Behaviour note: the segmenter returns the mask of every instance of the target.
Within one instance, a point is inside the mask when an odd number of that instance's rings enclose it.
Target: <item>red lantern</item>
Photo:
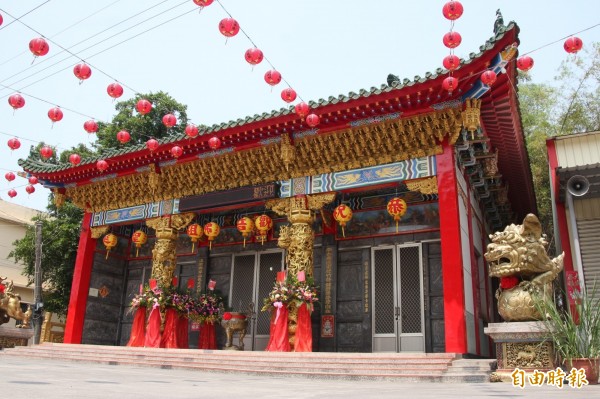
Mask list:
[[[32,53],[36,56],[42,56],[46,55],[49,51],[49,46],[45,39],[41,38],[35,38],[37,39],[32,39],[29,44],[29,48]]]
[[[199,131],[198,127],[192,124],[188,124],[185,129],[185,133],[188,137],[193,138],[197,136],[199,132]]]
[[[163,123],[167,128],[171,128],[177,124],[177,120],[176,117],[172,114],[165,114],[162,119]]]
[[[564,43],[564,48],[566,52],[575,54],[576,53],[582,49],[583,43],[581,39],[577,37],[569,37],[571,38],[566,39]]]
[[[100,160],[96,162],[96,167],[98,171],[103,172],[107,170],[109,166],[106,160]]]
[[[291,88],[285,88],[281,93],[281,97],[284,101],[289,103],[294,101],[296,99],[297,95],[295,91]]]
[[[62,120],[63,116],[63,114],[62,110],[58,107],[54,107],[48,111],[48,117],[54,122],[56,122]]]
[[[73,166],[77,166],[81,161],[81,156],[75,153],[74,153],[69,156],[69,161]]]
[[[516,64],[518,69],[524,71],[529,71],[534,65],[534,60],[529,56],[523,56],[517,59],[517,64]]]
[[[126,130],[122,130],[117,133],[117,139],[120,143],[124,144],[130,141],[130,134]]]
[[[462,4],[458,1],[450,1],[444,5],[442,10],[443,16],[449,20],[455,20],[461,17],[462,15],[464,10]]]
[[[213,2],[213,0],[193,0],[194,3],[199,6],[203,8],[204,7],[211,5]]]
[[[203,231],[202,227],[198,224],[197,223],[193,223],[188,226],[186,232],[188,236],[189,236],[192,243],[192,254],[194,251],[194,246],[197,241],[203,236]]]
[[[254,228],[254,223],[250,217],[244,216],[237,221],[236,226],[238,231],[242,234],[243,238],[243,245],[245,249],[246,238],[250,237]]]
[[[107,251],[105,260],[106,259],[107,259],[109,253],[112,248],[116,246],[118,242],[118,238],[114,234],[110,233],[103,237],[103,243],[105,246]]]
[[[443,44],[447,47],[452,49],[458,47],[461,43],[462,39],[460,34],[458,32],[452,31],[447,33],[446,33],[443,38]]]
[[[497,77],[496,73],[495,72],[491,70],[486,70],[488,71],[483,72],[481,76],[481,80],[484,85],[491,86],[496,81]]]
[[[181,147],[177,146],[173,146],[170,151],[173,157],[175,158],[179,158],[183,153],[183,151]]]
[[[136,109],[140,114],[144,115],[148,113],[152,110],[152,103],[149,101],[145,99],[140,99],[137,103],[136,105]]]
[[[9,197],[14,198],[17,194],[16,190],[12,189],[11,188],[8,192]]]
[[[208,141],[208,144],[211,149],[215,150],[221,147],[221,140],[216,136],[212,136]]]
[[[306,122],[309,127],[316,127],[320,122],[320,118],[315,114],[309,114],[306,118]]]
[[[256,48],[249,48],[245,53],[245,58],[248,63],[252,65],[256,65],[263,61],[263,53],[260,49]]]
[[[0,26],[1,26],[3,22],[3,18],[1,14],[0,15]]]
[[[15,175],[14,173],[9,171],[5,175],[6,180],[10,182],[14,180],[16,176]]]
[[[302,118],[308,115],[310,109],[308,105],[304,102],[299,102],[301,103],[296,104],[294,108],[295,112],[298,116]]]
[[[53,151],[51,147],[47,146],[43,146],[40,150],[41,157],[45,160],[53,156]]]
[[[21,108],[25,105],[25,101],[23,97],[19,94],[15,93],[8,98],[8,102],[13,109],[17,109]]]
[[[223,35],[227,37],[231,37],[236,36],[240,29],[238,22],[235,19],[231,18],[225,18],[220,21],[219,26],[219,30]]]
[[[208,222],[204,227],[204,233],[207,237],[209,241],[209,249],[212,249],[212,241],[219,235],[220,231],[220,227],[217,223],[213,222]]]
[[[120,84],[115,82],[108,85],[107,90],[108,95],[113,98],[115,99],[121,97],[123,93],[123,88]]]
[[[450,92],[454,91],[458,85],[458,79],[455,78],[451,76],[450,76],[446,78],[445,78],[442,84],[443,89],[444,89]]]
[[[406,213],[407,209],[407,203],[402,199],[397,197],[390,200],[387,205],[387,210],[390,215],[393,216],[396,223],[396,233],[398,233],[398,222],[401,218]]]
[[[150,151],[151,152],[155,151],[159,146],[160,145],[158,141],[152,138],[146,142],[146,146]]]
[[[73,71],[75,76],[80,79],[80,83],[84,80],[88,79],[91,76],[92,72],[91,68],[88,65],[84,63],[85,64],[78,64],[74,67]]]
[[[12,149],[10,150],[15,150],[19,148],[20,148],[21,144],[19,140],[16,138],[12,138],[8,140],[8,147]]]
[[[343,203],[334,209],[333,215],[334,219],[339,223],[342,229],[343,236],[345,239],[345,233],[344,228],[347,222],[350,221],[353,215],[352,209]]]
[[[447,70],[452,71],[456,70],[460,65],[460,60],[458,56],[452,54],[447,56],[443,59],[443,65]]]
[[[98,124],[93,120],[89,120],[85,122],[83,126],[85,131],[90,134],[94,133],[98,131]]]
[[[33,194],[31,193],[35,192],[35,187],[32,185],[27,185],[25,189],[28,194]]]
[[[282,78],[281,74],[278,71],[274,70],[269,70],[265,73],[264,78],[265,82],[272,86],[279,84],[281,82]]]
[[[28,182],[32,185],[34,185],[38,183],[39,181],[37,177],[35,176],[31,176],[28,178]]]
[[[140,230],[138,230],[133,233],[132,237],[132,241],[135,245],[136,249],[136,257],[140,256],[139,255],[139,248],[147,242],[147,235],[144,231]]]
[[[265,239],[267,238],[268,232],[273,226],[272,219],[268,215],[264,214],[255,218],[254,223],[255,226],[261,239],[261,244],[265,245],[264,244]]]

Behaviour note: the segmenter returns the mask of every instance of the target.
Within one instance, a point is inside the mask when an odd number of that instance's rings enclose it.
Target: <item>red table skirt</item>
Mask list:
[[[135,347],[143,347],[145,342],[146,320],[146,307],[138,307],[135,314],[130,334],[130,338],[126,346]]]
[[[217,349],[215,326],[212,322],[204,322],[200,324],[199,338],[198,349]]]
[[[288,316],[288,308],[284,306],[278,309],[274,309],[272,312],[270,327],[270,336],[268,344],[265,351],[284,352],[289,352],[290,348],[288,330],[287,322]]]

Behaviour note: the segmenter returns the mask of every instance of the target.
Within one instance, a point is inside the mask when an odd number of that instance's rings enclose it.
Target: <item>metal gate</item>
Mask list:
[[[253,315],[247,329],[244,344],[246,350],[264,350],[268,344],[270,324],[270,313],[261,311],[263,300],[271,291],[277,272],[283,270],[283,253],[280,249],[272,251],[243,253],[234,255],[231,274],[232,278],[229,304],[235,311],[246,311],[251,308]]]
[[[384,246],[372,248],[373,335],[373,352],[399,352],[410,351],[425,352],[424,321],[423,275],[422,254],[421,244],[405,244],[407,245]]]

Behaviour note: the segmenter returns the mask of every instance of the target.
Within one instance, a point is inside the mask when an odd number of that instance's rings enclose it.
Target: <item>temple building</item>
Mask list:
[[[459,85],[450,92],[442,84],[450,72],[442,68],[404,81],[391,74],[382,86],[309,102],[310,112],[319,116],[320,123],[312,128],[289,107],[209,127],[195,139],[182,136],[163,138],[154,152],[141,145],[117,149],[103,157],[109,168],[102,173],[95,167],[99,158],[82,160],[79,165],[53,165],[30,159],[20,161],[23,169],[53,191],[58,202],[68,199],[85,210],[65,332],[65,343],[124,345],[128,341],[132,318],[128,303],[157,267],[168,267],[182,285],[191,277],[203,289],[212,278],[232,309],[252,315],[245,341],[245,350],[263,350],[268,342],[270,314],[259,311],[277,276],[291,262],[307,262],[306,269],[320,288],[319,303],[312,315],[314,351],[381,352],[449,352],[491,357],[491,343],[482,330],[496,316],[493,285],[483,258],[489,234],[536,211],[533,183],[519,113],[516,60],[519,42],[516,23],[498,27],[496,34],[452,72]],[[274,221],[266,236],[243,237],[235,225],[244,215],[253,218],[265,214]],[[220,228],[219,235],[193,243],[185,230],[191,224],[205,225],[214,221]],[[395,197],[404,200],[406,211],[397,222],[386,207]],[[354,213],[343,229],[334,217],[334,210],[343,203]],[[131,235],[140,229],[148,235],[148,242],[136,249]],[[116,246],[107,253],[102,239],[108,232],[117,236]],[[489,86],[481,82],[482,72],[492,70],[498,78]],[[174,159],[169,150],[177,144],[184,154]],[[212,150],[208,139],[217,136],[222,146]]]

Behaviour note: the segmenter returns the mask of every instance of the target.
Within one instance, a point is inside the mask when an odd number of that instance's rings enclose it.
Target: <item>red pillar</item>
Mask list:
[[[458,204],[459,197],[457,184],[455,164],[454,148],[445,140],[443,144],[443,153],[436,156],[441,242],[444,303],[445,338],[446,352],[463,353],[468,353],[467,343],[462,256],[459,209]]]
[[[92,268],[96,241],[92,238],[90,225],[92,214],[86,211],[82,223],[82,231],[80,237],[73,278],[64,336],[64,343],[77,344],[81,343],[84,322]]]
[[[549,163],[550,183],[553,196],[554,204],[556,211],[556,219],[562,250],[565,254],[564,261],[564,271],[567,272],[575,270],[574,269],[572,254],[571,242],[569,234],[565,204],[560,202],[558,197],[560,188],[559,180],[556,171],[559,166],[554,139],[549,139],[546,141]]]

